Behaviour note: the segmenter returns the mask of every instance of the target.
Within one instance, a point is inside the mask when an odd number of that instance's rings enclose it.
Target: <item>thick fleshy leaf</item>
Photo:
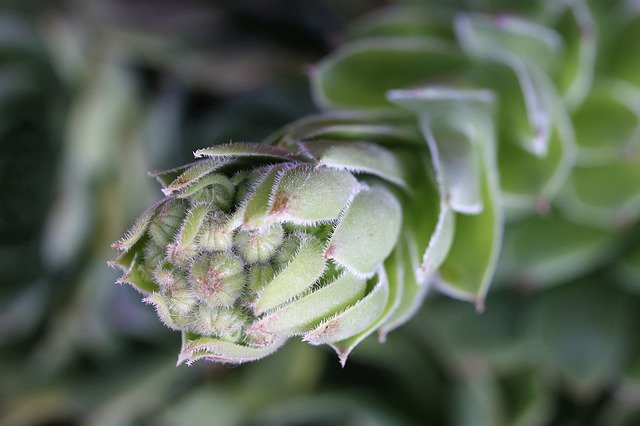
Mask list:
[[[282,176],[277,183],[270,198],[269,220],[280,222],[291,222],[299,224],[314,224],[320,221],[328,221],[336,219],[347,205],[360,185],[353,175],[347,171],[335,170],[325,167],[300,166],[284,172]]]
[[[328,110],[296,121],[269,136],[264,143],[273,144],[289,147],[295,150],[297,142],[305,140],[346,140],[374,142],[388,144],[415,144],[420,142],[420,133],[416,132],[410,117],[400,111],[394,110],[357,110],[341,109],[339,110]]]
[[[354,24],[351,33],[354,37],[360,39],[378,37],[418,36],[431,37],[436,37],[444,39],[453,39],[453,30],[451,26],[451,17],[448,11],[441,10],[436,7],[432,8],[422,4],[414,7],[396,4],[392,7],[373,12]]]
[[[363,189],[356,195],[337,225],[328,243],[325,256],[353,273],[362,276],[370,275],[381,262],[390,254],[398,239],[402,218],[402,210],[396,198],[387,190],[380,186],[375,186],[370,189]]]
[[[546,69],[550,67],[556,54],[562,47],[562,41],[558,34],[549,28],[517,17],[502,15],[494,18],[478,14],[461,14],[456,19],[455,23],[457,35],[463,48],[472,55],[501,63],[511,68],[517,77],[523,94],[531,131],[531,138],[521,142],[533,153],[540,156],[546,155],[548,142],[551,130],[551,110],[547,97],[547,78],[539,68]],[[505,93],[507,99],[511,94]]]
[[[637,44],[640,39],[640,9],[633,2],[629,2],[624,14],[625,19],[617,22],[614,24],[621,26],[620,30],[613,41],[610,50],[609,48],[606,62],[609,66],[610,70],[615,76],[631,83],[640,89],[640,75],[637,70],[640,69],[640,53]]]
[[[625,161],[590,167],[575,168],[563,191],[560,206],[567,215],[575,220],[611,229],[628,226],[640,217],[640,156]]]
[[[475,301],[477,307],[482,311],[486,293],[491,282],[498,258],[502,237],[502,231],[503,221],[498,198],[498,191],[496,185],[488,175],[489,172],[485,172],[482,179],[484,202],[484,209],[479,215],[470,215],[456,214],[455,235],[448,254],[438,271],[437,288],[447,294],[463,299]]]
[[[165,326],[173,330],[181,330],[181,328],[175,323],[169,310],[169,308],[164,297],[159,294],[154,292],[142,300],[146,303],[152,305],[155,309],[159,319],[160,319]]]
[[[301,241],[301,245],[297,252],[289,264],[282,269],[265,287],[257,298],[254,307],[255,313],[259,315],[264,312],[277,307],[299,295],[313,285],[320,277],[325,269],[325,260],[321,243],[313,237],[306,235],[300,236]]]
[[[254,330],[269,333],[288,336],[303,333],[314,327],[321,321],[354,304],[365,295],[366,281],[346,272],[332,282],[299,298],[259,320],[256,324],[250,327],[250,331]]]
[[[444,197],[451,208],[455,211],[470,214],[476,214],[482,210],[482,197],[479,185],[479,178],[481,163],[480,155],[488,144],[492,150],[494,141],[486,141],[486,135],[478,129],[486,125],[481,120],[491,119],[486,110],[491,107],[493,100],[492,94],[487,91],[458,90],[439,87],[429,87],[422,89],[406,91],[396,90],[389,92],[388,96],[390,100],[414,112],[419,116],[427,142],[431,151],[436,171],[444,189]]]
[[[183,332],[182,345],[177,364],[179,365],[183,363],[191,364],[196,361],[202,359],[210,360],[221,363],[239,364],[260,359],[272,354],[284,344],[284,340],[277,340],[268,345],[257,347],[246,346],[210,337],[200,337],[196,335],[189,335]]]
[[[640,90],[624,82],[617,81],[606,83],[601,83],[594,88],[581,106],[572,114],[572,120],[576,130],[576,139],[580,164],[600,164],[619,160],[633,153],[633,149],[640,150],[640,120],[638,112],[634,110],[640,103]]]
[[[398,302],[396,306],[381,326],[378,333],[380,341],[384,342],[388,333],[407,322],[415,313],[419,309],[427,294],[429,287],[418,282],[416,275],[419,270],[418,266],[420,261],[417,249],[414,245],[412,239],[406,238],[403,243],[398,244],[394,253],[385,263],[385,266],[391,287],[396,286]]]
[[[158,290],[158,286],[149,275],[145,267],[138,263],[137,259],[135,259],[129,270],[120,278],[115,282],[120,283],[127,283],[143,294],[147,294]]]
[[[420,135],[412,129],[390,124],[372,124],[346,123],[344,124],[337,124],[310,129],[303,133],[300,133],[298,139],[307,140],[364,140],[384,144],[415,144],[416,137]]]
[[[456,33],[465,49],[469,52],[477,56],[497,59],[502,61],[509,62],[511,55],[523,59],[543,68],[548,68],[563,46],[563,42],[559,34],[549,27],[540,25],[533,21],[512,15],[489,16],[475,13],[476,14],[459,14],[455,20]]]
[[[266,169],[261,180],[252,191],[244,203],[242,209],[244,226],[251,228],[263,226],[269,213],[271,196],[277,181],[281,175],[284,169],[285,165],[277,165]]]
[[[586,398],[592,398],[598,394],[603,383],[608,383],[618,374],[629,354],[629,346],[635,331],[632,320],[636,311],[632,298],[610,285],[604,285],[599,281],[582,281],[553,288],[545,292],[539,299],[534,301],[532,329],[536,336],[535,347],[538,362],[543,362],[549,370],[558,374],[563,380],[565,386]]]
[[[156,212],[156,210],[163,201],[159,201],[142,213],[139,216],[131,227],[125,234],[123,238],[113,243],[112,248],[125,252],[129,251],[145,234]]]
[[[399,306],[401,299],[402,283],[394,280],[390,280],[386,273],[386,269],[393,270],[387,263],[378,271],[378,278],[379,282],[376,287],[381,284],[387,288],[385,297],[386,303],[376,319],[372,321],[368,327],[356,334],[343,340],[331,343],[330,345],[338,355],[340,363],[344,368],[348,357],[355,348],[365,339],[376,331],[390,316]],[[368,301],[371,304],[370,309],[375,309],[379,302]],[[391,264],[394,260],[391,257],[387,259]],[[367,299],[365,298],[357,303],[362,303]],[[345,315],[351,315],[344,311]],[[357,309],[353,310],[357,313]],[[347,320],[347,316],[343,319]]]
[[[181,166],[175,168],[163,170],[156,170],[148,172],[148,176],[154,178],[161,184],[162,188],[166,188],[168,186],[181,174],[187,169],[189,168],[190,164],[185,165]]]
[[[199,204],[188,210],[181,227],[176,237],[175,242],[177,246],[187,247],[194,244],[197,236],[203,225],[207,214],[211,211],[211,207],[206,204]]]
[[[180,198],[187,198],[208,187],[218,186],[217,187],[219,193],[214,193],[212,199],[207,201],[214,203],[218,205],[222,205],[227,209],[235,193],[235,187],[229,178],[220,174],[211,174],[204,177],[193,184],[179,191],[177,195]]]
[[[568,222],[558,214],[545,217],[535,216],[516,223],[507,228],[499,268],[500,280],[516,283],[525,287],[537,288],[568,281],[598,267],[609,260],[610,256],[615,254],[615,238],[607,232]]]
[[[354,142],[342,143],[319,141],[321,142],[308,142],[302,143],[303,147],[318,159],[318,163],[331,168],[348,170],[354,173],[365,173],[374,175],[382,178],[403,188],[408,189],[405,169],[400,159],[391,151],[373,143],[365,142]]]
[[[558,94],[550,90],[548,94],[552,100],[554,122],[546,156],[542,158],[531,154],[520,145],[511,143],[500,143],[498,151],[498,166],[501,179],[501,186],[505,208],[523,208],[527,210],[535,209],[544,214],[564,184],[576,162],[576,142],[572,123],[565,108],[562,104]]]
[[[571,108],[580,105],[589,92],[593,81],[598,50],[598,42],[597,25],[586,0],[580,0],[564,4],[560,3],[549,3],[559,9],[556,13],[561,13],[557,28],[563,39],[565,47],[559,68],[560,72],[558,79],[558,85],[564,99]]]
[[[196,182],[203,177],[229,163],[228,160],[207,159],[196,162],[184,171],[177,177],[166,187],[161,190],[165,195],[169,195],[176,191],[183,189]]]
[[[195,158],[204,157],[210,157],[217,158],[230,157],[234,158],[239,157],[255,157],[273,159],[288,160],[295,158],[295,154],[279,147],[260,143],[234,142],[235,143],[217,145],[207,148],[200,149],[194,152]]]
[[[321,62],[313,72],[312,80],[314,93],[317,103],[326,106],[356,108],[389,108],[390,104],[386,97],[386,92],[391,89],[406,88],[421,84],[449,79],[467,65],[467,61],[460,55],[456,46],[440,40],[420,37],[400,37],[396,38],[380,38],[353,42],[339,50]]]
[[[316,345],[331,343],[335,344],[363,332],[367,330],[373,331],[376,327],[371,326],[376,324],[385,310],[389,296],[389,284],[386,277],[383,272],[381,272],[373,289],[363,298],[355,304],[342,312],[321,323],[319,326],[305,334],[303,340],[311,344]],[[341,361],[346,361],[346,354],[340,350]]]

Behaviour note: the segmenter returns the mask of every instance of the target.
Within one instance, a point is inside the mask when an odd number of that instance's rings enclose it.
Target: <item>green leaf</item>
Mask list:
[[[268,220],[278,222],[290,222],[298,224],[314,224],[320,221],[327,221],[336,219],[347,205],[360,185],[353,175],[347,171],[335,170],[325,167],[298,166],[283,173],[276,185],[271,196]]]
[[[502,216],[498,202],[498,192],[492,179],[488,176],[490,172],[485,171],[482,178],[482,184],[484,200],[484,209],[479,215],[470,215],[456,214],[455,235],[447,257],[441,265],[438,273],[437,288],[445,293],[462,299],[475,301],[477,307],[481,310],[484,305],[484,300],[493,276],[498,258],[502,237]]]
[[[492,60],[505,65],[513,70],[521,87],[530,128],[530,137],[521,141],[525,147],[538,156],[546,155],[549,137],[551,132],[552,113],[547,94],[549,84],[542,70],[550,68],[562,46],[562,40],[556,32],[549,28],[530,21],[512,16],[502,15],[493,18],[488,16],[477,14],[459,14],[455,21],[456,33],[464,50],[477,57]],[[510,98],[514,93],[502,92],[500,98]]]
[[[261,319],[255,324],[249,328],[250,333],[252,330],[281,335],[293,335],[303,333],[314,327],[322,320],[352,305],[365,295],[366,281],[345,271],[341,276],[332,282],[309,293],[295,300]]]
[[[377,176],[408,190],[408,185],[406,181],[406,169],[400,159],[391,151],[376,144],[365,142],[350,142],[346,143],[323,141],[317,142],[305,142],[300,144],[318,159],[318,164],[332,168],[348,170],[353,173],[365,173]]]
[[[412,240],[408,238],[403,238],[404,243],[399,243],[391,258],[389,258],[385,264],[391,287],[396,282],[397,289],[398,305],[385,320],[379,330],[380,341],[385,341],[388,333],[406,323],[422,305],[429,289],[429,285],[422,285],[415,276],[418,271],[417,266],[419,262],[417,248],[412,246]]]
[[[162,204],[161,200],[140,214],[130,229],[126,232],[124,237],[112,244],[112,248],[116,249],[123,252],[127,252],[132,249],[135,244],[138,243],[145,234],[148,229],[149,225],[153,219],[157,208]]]
[[[607,82],[601,82],[591,91],[583,104],[573,113],[572,118],[575,128],[579,163],[585,165],[619,161],[640,148],[640,136],[638,129],[640,122],[638,115],[635,109],[640,103],[640,91],[626,83],[619,81],[611,81]]]
[[[486,140],[487,136],[480,129],[487,126],[482,120],[491,119],[486,110],[493,104],[492,92],[484,91],[459,90],[440,87],[428,87],[421,89],[407,91],[403,90],[393,90],[387,95],[391,101],[417,114],[423,129],[423,133],[431,151],[434,168],[444,190],[443,196],[454,211],[470,214],[477,214],[483,207],[479,184],[481,153],[487,144],[492,151],[495,141]]]
[[[381,38],[352,42],[329,56],[317,65],[312,76],[313,91],[317,102],[326,107],[367,108],[385,108],[391,105],[386,98],[386,92],[391,89],[406,88],[416,85],[450,78],[469,64],[460,54],[456,46],[444,41],[422,37],[397,37],[395,38]]]
[[[562,193],[559,204],[567,216],[574,220],[609,229],[616,229],[631,226],[640,216],[640,155],[625,161],[590,167],[581,167],[575,168]]]
[[[640,40],[640,13],[637,7],[630,6],[624,9],[625,14],[623,18],[609,24],[619,26],[619,30],[606,51],[608,54],[605,61],[611,73],[617,77],[631,83],[640,89],[640,75],[638,71],[640,68],[640,53],[637,47],[637,41]]]
[[[383,270],[378,275],[378,281],[372,290],[365,297],[349,308],[322,323],[317,327],[304,335],[303,340],[313,345],[332,343],[339,355],[341,363],[344,364],[349,353],[358,342],[377,328],[379,321],[383,320],[389,297],[389,284]],[[354,338],[353,342],[348,338]]]
[[[607,387],[611,380],[615,379],[629,353],[630,337],[636,332],[632,320],[636,311],[631,298],[613,287],[599,281],[583,281],[557,287],[544,293],[535,303],[535,313],[532,326],[536,333],[537,339],[535,343],[538,359],[545,363],[548,369],[560,375],[567,387],[579,397],[592,398]]]
[[[402,211],[399,203],[392,193],[380,186],[375,186],[370,189],[362,189],[355,197],[338,223],[328,243],[325,256],[357,275],[370,275],[375,269],[392,251],[398,239],[402,219]]]
[[[250,192],[241,209],[243,214],[243,222],[244,226],[250,228],[259,227],[265,224],[267,215],[269,214],[271,195],[276,184],[277,180],[286,166],[284,165],[277,165],[265,168],[261,179],[253,191]]]
[[[453,31],[451,25],[451,17],[448,11],[441,10],[436,7],[432,8],[422,4],[415,7],[396,4],[392,7],[381,10],[375,10],[356,22],[353,26],[351,33],[355,38],[370,38],[410,36],[438,37],[444,39],[453,39]]]
[[[557,28],[561,34],[565,47],[559,66],[558,86],[567,104],[572,108],[580,105],[589,92],[593,81],[598,50],[598,42],[597,25],[589,6],[585,0],[570,2],[560,8],[561,15]]]
[[[233,142],[235,143],[217,145],[207,148],[200,149],[194,152],[195,158],[204,157],[222,158],[227,157],[235,158],[240,157],[254,157],[270,159],[289,160],[296,158],[296,155],[282,148],[261,143]]]
[[[559,34],[549,27],[538,24],[533,21],[513,15],[506,15],[490,16],[477,13],[469,14],[463,13],[456,16],[455,23],[456,32],[461,44],[467,52],[480,57],[490,58],[510,63],[510,57],[516,57],[547,70],[557,58],[563,47],[563,41]]]
[[[551,215],[546,217],[534,216],[513,224],[507,228],[499,267],[501,279],[518,283],[525,287],[532,287],[536,288],[569,281],[594,269],[607,262],[615,252],[615,238],[607,232],[569,222],[559,215]]]
[[[193,163],[189,167],[177,177],[166,187],[161,190],[165,195],[169,195],[176,191],[183,189],[193,184],[203,177],[229,163],[229,160],[224,160],[209,159],[205,160],[201,160]]]
[[[257,315],[281,305],[297,296],[310,287],[318,280],[325,270],[325,260],[321,243],[313,237],[306,235],[302,235],[300,248],[288,265],[283,268],[265,287],[257,298],[254,305],[254,310]]]
[[[144,303],[150,304],[154,307],[159,318],[164,325],[170,329],[178,331],[182,329],[180,326],[175,323],[165,299],[161,294],[154,292],[148,296],[143,299]]]
[[[137,254],[129,270],[115,282],[120,283],[127,283],[143,294],[148,294],[158,290],[158,286],[152,279],[145,267],[138,263],[139,259]]]
[[[179,365],[186,362],[189,365],[198,360],[202,359],[211,360],[220,363],[239,364],[260,359],[272,354],[284,344],[284,341],[278,340],[268,345],[260,347],[251,347],[225,341],[210,337],[201,337],[182,332],[182,347],[179,355],[177,364]]]

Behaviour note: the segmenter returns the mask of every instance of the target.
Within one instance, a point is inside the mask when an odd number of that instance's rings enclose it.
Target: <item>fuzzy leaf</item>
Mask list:
[[[262,179],[245,202],[243,214],[243,222],[245,226],[250,228],[263,226],[269,211],[271,195],[276,182],[285,166],[280,165],[269,168],[267,168]]]
[[[402,219],[402,210],[395,197],[387,190],[380,186],[369,189],[363,189],[357,194],[338,224],[328,243],[325,256],[350,271],[358,275],[369,275],[390,254],[398,239]]]
[[[339,216],[360,185],[350,172],[335,170],[325,167],[316,168],[304,166],[300,166],[285,172],[275,187],[271,197],[270,204],[269,219],[275,221],[311,224],[321,221],[334,220]]]
[[[386,279],[380,279],[370,293],[354,305],[337,315],[322,323],[313,330],[304,335],[303,340],[311,344],[316,345],[339,342],[364,331],[370,328],[376,321],[384,311],[389,295],[389,286]]]
[[[254,309],[257,315],[274,308],[286,302],[295,297],[313,285],[323,273],[325,268],[325,260],[321,243],[315,238],[308,236],[303,236],[301,245],[298,251],[288,265],[273,278],[266,286],[260,294],[255,302]]]
[[[260,143],[235,142],[228,144],[223,144],[197,150],[193,153],[196,158],[203,157],[212,157],[216,158],[227,157],[254,157],[274,159],[288,160],[296,156],[292,153],[279,147]]]
[[[356,142],[342,143],[319,141],[321,142],[306,142],[301,145],[317,158],[319,164],[330,168],[347,170],[353,173],[368,173],[382,178],[403,188],[408,189],[408,185],[405,178],[405,169],[399,158],[391,151],[372,143],[364,142]]]
[[[222,160],[209,159],[205,160],[201,160],[195,163],[188,168],[166,187],[161,190],[165,195],[169,195],[176,191],[180,190],[189,186],[203,177],[229,163],[229,160]]]
[[[345,272],[334,281],[292,302],[261,319],[253,328],[264,332],[282,335],[291,335],[303,333],[325,318],[329,317],[342,310],[352,305],[365,295],[366,283],[364,279],[358,278],[349,273]]]
[[[201,359],[206,359],[221,363],[239,364],[260,359],[270,355],[280,348],[285,341],[279,340],[268,345],[257,347],[246,346],[210,337],[200,337],[183,333],[182,346],[178,359],[178,365],[185,363],[190,364]]]

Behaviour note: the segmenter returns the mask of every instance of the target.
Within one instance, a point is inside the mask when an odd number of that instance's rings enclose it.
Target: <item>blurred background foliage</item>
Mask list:
[[[358,347],[343,370],[331,351],[291,342],[272,357],[257,363],[234,368],[206,363],[175,367],[180,338],[159,324],[151,307],[141,304],[135,289],[113,285],[118,273],[105,266],[113,254],[109,246],[143,208],[162,195],[146,171],[190,162],[192,150],[217,143],[260,140],[285,123],[315,111],[308,89],[308,68],[349,37],[349,23],[390,2],[357,0],[296,1],[88,0],[48,1],[0,0],[0,371],[0,425],[146,424],[284,425],[393,425],[397,424],[640,425],[640,260],[638,224],[625,230],[625,240],[612,242],[596,233],[565,238],[566,226],[551,234],[555,244],[539,242],[553,215],[534,218],[508,233],[500,273],[481,316],[468,304],[431,294],[418,316],[381,345],[372,337]],[[435,1],[453,9],[525,10],[533,6],[524,1]],[[567,270],[559,269],[554,260],[576,250],[579,254]],[[640,52],[638,18],[625,39]]]

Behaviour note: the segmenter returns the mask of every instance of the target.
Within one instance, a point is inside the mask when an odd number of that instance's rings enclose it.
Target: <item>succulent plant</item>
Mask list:
[[[113,262],[126,272],[121,279],[140,290],[167,326],[183,333],[183,345],[179,361],[210,360],[239,363],[268,356],[293,335],[313,344],[330,344],[344,363],[351,350],[366,336],[377,330],[381,338],[412,317],[430,288],[472,303],[481,311],[496,268],[506,219],[508,226],[503,276],[519,276],[536,286],[557,281],[564,274],[580,275],[622,240],[619,229],[633,225],[638,217],[640,155],[627,155],[627,164],[620,164],[620,152],[633,153],[638,141],[637,83],[628,77],[629,60],[621,56],[609,59],[616,68],[604,78],[597,73],[596,24],[586,3],[541,2],[528,16],[434,13],[401,10],[366,20],[356,27],[355,38],[314,67],[312,81],[316,101],[325,111],[290,124],[260,143],[229,143],[195,151],[198,162],[153,174],[163,185],[164,199],[141,215],[126,236],[114,245],[122,254]],[[552,235],[538,239],[539,253],[528,271],[528,259],[514,259],[525,244],[548,231]],[[612,124],[593,116],[616,110]],[[554,235],[567,238],[557,245]],[[617,140],[601,139],[611,133]]]

